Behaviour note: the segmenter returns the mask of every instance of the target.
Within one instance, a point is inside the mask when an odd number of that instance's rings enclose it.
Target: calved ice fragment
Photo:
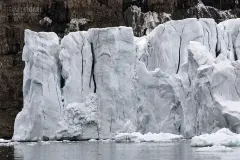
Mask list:
[[[206,147],[198,148],[194,151],[199,152],[231,152],[234,150],[232,148],[219,145],[216,145],[209,147],[210,146]]]
[[[191,141],[191,146],[196,147],[216,146],[234,147],[236,147],[240,146],[240,134],[236,134],[231,132],[229,129],[223,128],[214,133],[209,134],[205,134],[198,136],[193,137]]]
[[[150,132],[146,134],[142,134],[138,132],[134,132],[132,133],[120,133],[115,136],[115,141],[119,143],[130,142],[166,142],[171,142],[175,140],[179,140],[183,138],[184,137],[180,135],[176,135],[168,133],[157,133],[159,134],[154,133],[150,133]]]

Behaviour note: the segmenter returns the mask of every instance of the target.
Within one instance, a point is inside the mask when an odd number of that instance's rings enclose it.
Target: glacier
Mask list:
[[[183,20],[167,22],[158,26],[146,36],[140,37],[134,37],[132,28],[127,27],[97,28],[86,31],[72,32],[61,39],[53,32],[35,32],[25,29],[25,44],[23,52],[23,60],[25,64],[23,85],[24,107],[15,119],[13,141],[69,140],[110,139],[125,133],[144,135],[151,133],[168,133],[180,135],[186,138],[191,138],[198,135],[212,133],[222,128],[227,128],[236,133],[240,133],[240,63],[239,59],[240,53],[239,47],[240,19],[232,19],[218,24],[212,19],[199,19],[192,18]]]

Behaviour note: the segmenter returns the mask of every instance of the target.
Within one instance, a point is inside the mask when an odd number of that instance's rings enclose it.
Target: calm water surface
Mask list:
[[[233,152],[196,152],[196,148],[191,148],[189,141],[180,141],[182,142],[166,143],[131,143],[99,142],[76,142],[62,143],[58,142],[44,143],[21,143],[14,146],[0,146],[0,160],[240,160],[240,148],[235,148]]]

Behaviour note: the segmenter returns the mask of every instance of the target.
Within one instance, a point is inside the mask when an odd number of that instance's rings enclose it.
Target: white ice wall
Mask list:
[[[228,59],[233,60],[240,59],[240,33],[240,19],[231,19],[220,23],[217,25],[218,35],[218,52],[223,53]]]
[[[46,137],[46,139],[50,138],[54,138],[58,126],[57,124],[61,118],[63,107],[61,98],[60,83],[60,74],[59,53],[60,49],[59,44],[59,40],[58,36],[54,33],[44,33],[42,32],[38,33],[27,30],[25,32],[25,44],[23,52],[23,61],[25,61],[24,77],[23,84],[24,105],[23,109],[17,116],[15,121],[14,132],[13,140],[20,140],[24,141],[35,140],[40,140]]]
[[[234,61],[233,53],[238,53],[238,29],[239,20],[230,20],[217,25],[212,19],[188,19],[179,21],[171,21],[160,25],[147,36],[140,38],[134,37],[132,29],[127,27],[92,29],[82,32],[74,32],[67,35],[60,42],[55,33],[37,33],[26,30],[25,35],[25,43],[23,59],[26,63],[24,74],[24,108],[18,115],[15,122],[14,140],[63,139],[71,139],[110,138],[119,132],[139,132],[143,133],[154,132],[165,132],[183,135],[189,137],[204,133],[209,133],[225,126],[235,132],[240,132],[239,124],[240,114],[238,107],[240,102],[239,73],[239,61]],[[224,36],[231,34],[231,38]],[[234,45],[233,49],[227,48]]]
[[[206,46],[213,56],[216,56],[217,33],[216,26],[217,25],[213,19],[199,19],[199,20],[192,18],[193,19],[188,19],[176,21],[170,21],[164,24],[162,24],[155,28],[146,38],[147,47],[145,53],[141,53],[140,59],[146,64],[148,70],[154,71],[153,70],[158,67],[164,72],[173,74],[179,72],[181,65],[187,62],[187,56],[188,58],[187,49],[190,41],[195,41],[200,42]]]

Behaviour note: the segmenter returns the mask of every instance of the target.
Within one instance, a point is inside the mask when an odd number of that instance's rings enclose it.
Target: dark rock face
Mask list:
[[[40,15],[42,11],[40,7],[36,3],[32,2],[28,4],[24,1],[12,0],[2,0],[0,3],[0,66],[0,120],[0,137],[6,138],[10,138],[12,134],[13,130],[13,126],[16,115],[21,109],[23,104],[22,93],[22,83],[23,73],[22,75],[24,65],[21,59],[21,52],[23,45],[23,32],[25,28],[30,28],[38,30],[39,28],[37,23]],[[29,7],[25,6],[29,5]]]
[[[213,18],[218,23],[223,21],[227,19],[235,18],[239,17],[240,11],[238,8],[227,10],[222,11],[218,9],[211,6],[206,6],[202,3],[200,3],[196,5],[192,7],[191,7],[188,9],[179,9],[175,11],[172,15],[172,18],[175,20],[187,18],[193,18],[191,17],[200,18]]]
[[[233,9],[237,7],[239,7],[239,3],[240,1],[238,0],[202,0],[202,1],[206,6],[210,6],[220,9],[224,10]]]
[[[21,109],[23,105],[22,92],[22,81],[24,64],[21,59],[21,53],[24,43],[24,29],[30,29],[36,31],[53,31],[62,36],[67,33],[70,21],[78,25],[76,30],[86,30],[93,27],[107,27],[125,25],[133,27],[135,36],[141,36],[151,31],[154,27],[171,19],[181,19],[191,17],[205,17],[214,18],[218,22],[222,21],[226,19],[240,16],[239,6],[240,0],[203,0],[204,5],[209,5],[212,7],[198,7],[198,0],[0,0],[0,83],[0,131],[0,137],[7,138],[11,138],[13,131],[13,127],[15,116]],[[231,9],[231,10],[219,13],[219,9]],[[48,17],[50,21],[44,22],[39,20],[45,20],[44,17]],[[135,4],[138,7],[130,7]]]
[[[170,20],[171,20],[171,15],[163,12],[150,12],[152,11],[146,12],[147,13],[142,12],[141,8],[136,6],[131,6],[124,12],[124,16],[125,24],[132,27],[134,32],[134,35],[139,37],[147,34],[153,30],[157,25],[164,23]]]

